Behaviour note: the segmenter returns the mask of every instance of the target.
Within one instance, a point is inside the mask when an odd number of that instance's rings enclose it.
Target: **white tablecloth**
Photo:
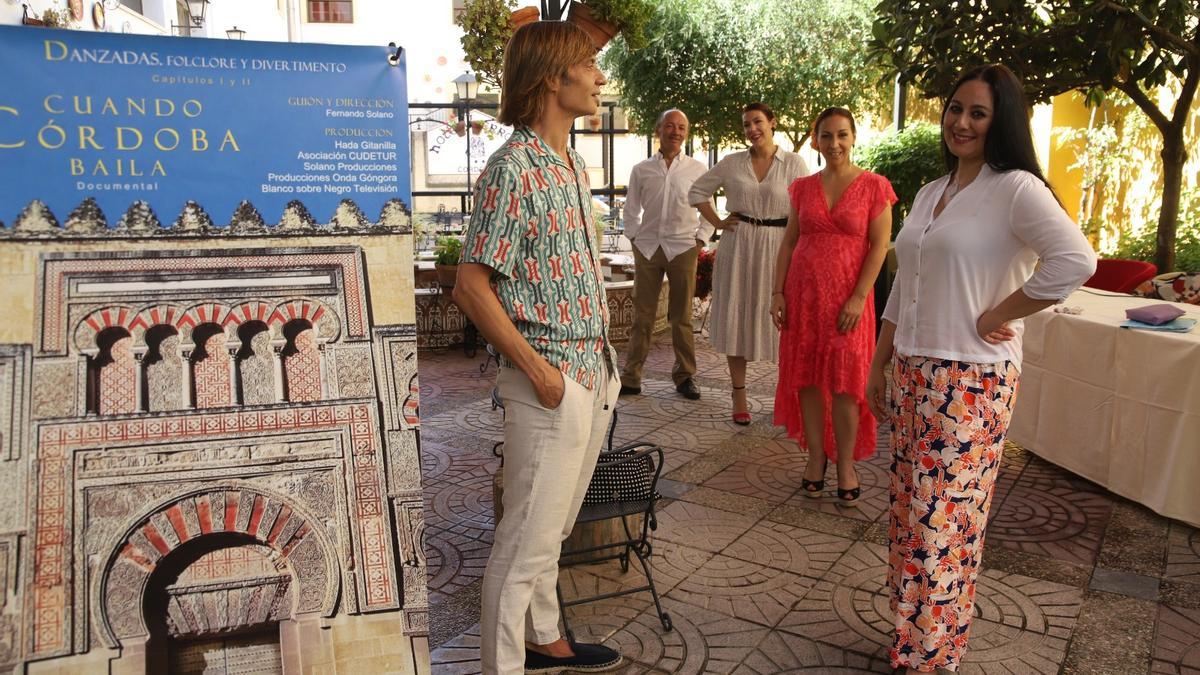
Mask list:
[[[1200,325],[1184,334],[1118,328],[1126,309],[1162,302],[1143,298],[1100,296],[1082,289],[1071,296],[1064,305],[1084,309],[1081,315],[1058,314],[1049,309],[1025,319],[1024,359],[1017,402],[1008,438],[1041,457],[1169,517],[1200,527]],[[1200,306],[1176,304],[1190,318],[1200,319]]]

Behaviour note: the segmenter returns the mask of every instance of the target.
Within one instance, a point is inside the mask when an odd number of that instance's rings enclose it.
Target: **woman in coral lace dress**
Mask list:
[[[842,504],[856,504],[861,492],[854,462],[872,455],[875,448],[875,421],[868,409],[865,395],[869,364],[874,350],[875,314],[871,290],[887,253],[892,221],[890,207],[897,199],[888,179],[855,166],[849,159],[856,137],[852,114],[844,108],[827,108],[815,119],[812,143],[825,159],[826,166],[816,174],[798,179],[789,188],[791,207],[789,222],[777,255],[771,313],[780,334],[779,374],[773,420],[810,452],[802,484],[805,496],[823,495],[827,458],[836,460],[838,497]]]

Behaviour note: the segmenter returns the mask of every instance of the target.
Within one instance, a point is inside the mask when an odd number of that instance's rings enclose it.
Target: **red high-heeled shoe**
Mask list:
[[[731,416],[733,423],[743,426],[747,426],[751,424],[752,420],[752,415],[748,411],[744,412],[738,412],[734,411]],[[732,387],[733,390],[745,390],[745,385],[738,387],[736,386]]]

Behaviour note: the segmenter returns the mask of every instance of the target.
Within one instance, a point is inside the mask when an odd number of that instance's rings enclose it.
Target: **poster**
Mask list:
[[[410,160],[404,55],[393,65],[388,48],[127,35],[0,26],[0,63],[6,68],[6,85],[0,93],[0,221],[11,223],[33,198],[43,201],[61,220],[87,197],[94,198],[112,224],[138,199],[147,202],[163,222],[171,222],[189,200],[199,203],[218,225],[226,223],[241,200],[249,201],[269,223],[277,222],[287,203],[300,199],[318,222],[328,222],[342,199],[351,199],[371,218],[396,197],[411,205]]]

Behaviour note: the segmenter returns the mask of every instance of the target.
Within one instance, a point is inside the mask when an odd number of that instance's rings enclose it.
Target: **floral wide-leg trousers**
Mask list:
[[[895,632],[890,658],[892,666],[932,672],[936,667],[956,671],[966,648],[988,513],[1002,457],[1003,445],[1018,387],[1018,372],[1011,363],[983,364],[897,355],[893,364],[889,554],[888,582]]]

